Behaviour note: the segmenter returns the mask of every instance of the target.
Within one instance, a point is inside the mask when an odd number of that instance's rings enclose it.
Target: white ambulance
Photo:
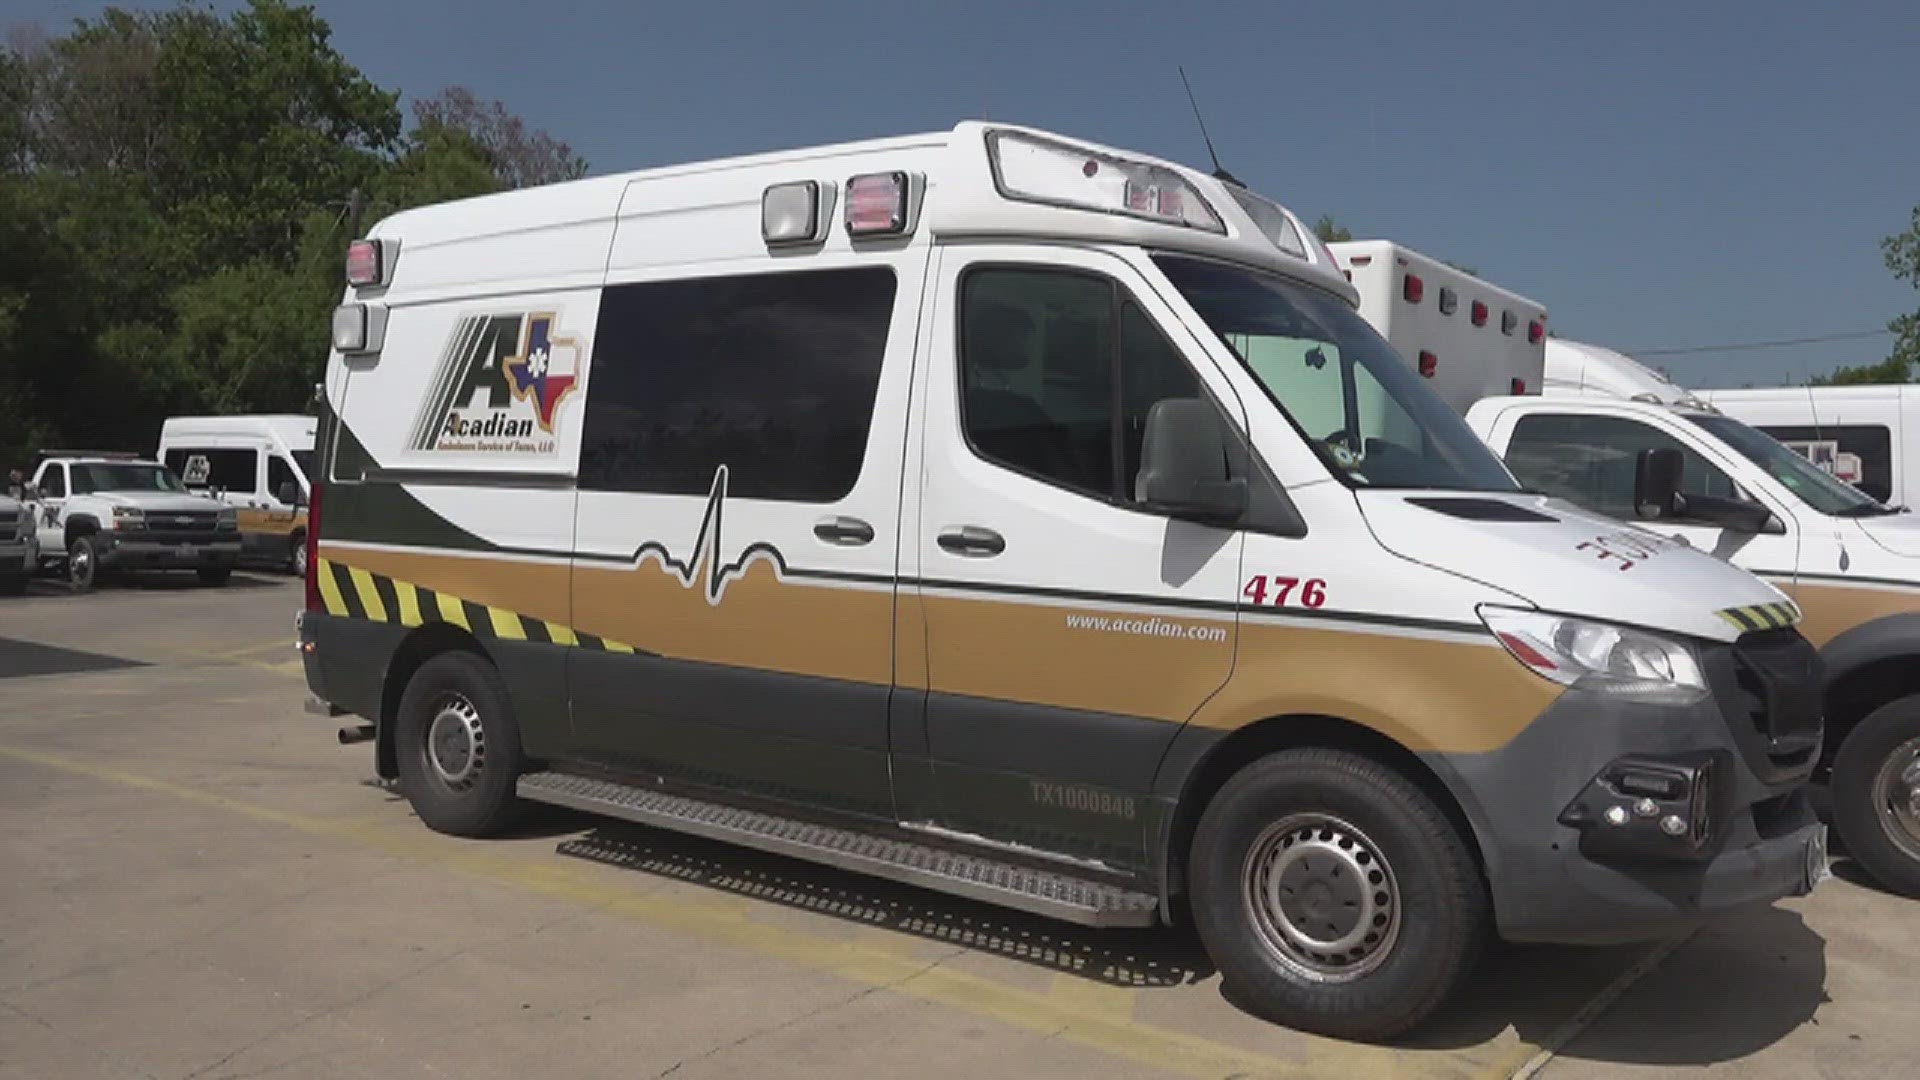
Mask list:
[[[1920,385],[1862,385],[1701,391],[1700,396],[1716,408],[1768,433],[1826,470],[1884,504],[1920,510]]]
[[[1550,342],[1550,378],[1557,345],[1587,368],[1576,392],[1484,400],[1468,410],[1468,422],[1528,488],[1627,521],[1751,571],[1789,593],[1805,616],[1800,631],[1820,649],[1829,682],[1820,706],[1827,724],[1817,775],[1829,781],[1835,825],[1848,851],[1883,884],[1920,897],[1920,516],[1895,510],[1833,476],[1767,434],[1718,409],[1729,404],[1717,391],[1695,395],[1670,383],[1650,386],[1635,372],[1648,370],[1611,350],[1560,341]],[[1756,702],[1778,692],[1766,675],[1756,673],[1746,682]]]
[[[1144,925],[1188,915],[1239,999],[1277,1021],[1344,1036],[1383,1037],[1415,1025],[1456,988],[1490,929],[1517,940],[1611,941],[1663,934],[1706,915],[1807,890],[1825,869],[1824,837],[1803,788],[1820,735],[1818,663],[1785,594],[1715,559],[1522,491],[1493,455],[1355,311],[1356,292],[1294,214],[1242,188],[1168,162],[1012,125],[965,123],[949,131],[602,177],[399,213],[352,245],[326,380],[307,605],[299,629],[315,711],[364,717],[341,738],[366,740],[428,826],[468,836],[498,831],[521,800],[548,802],[762,848],[1093,925]],[[1757,703],[1740,679],[1754,670],[1778,692]]]
[[[1391,241],[1371,240],[1328,244],[1338,264],[1359,293],[1359,314],[1382,335],[1449,406],[1462,413],[1474,402],[1488,396],[1539,393],[1546,380],[1547,311],[1541,304]]]
[[[318,418],[296,414],[264,415],[177,416],[164,420],[157,455],[193,492],[209,495],[236,509],[245,558],[289,568],[296,575],[304,576],[306,564],[307,507]]]

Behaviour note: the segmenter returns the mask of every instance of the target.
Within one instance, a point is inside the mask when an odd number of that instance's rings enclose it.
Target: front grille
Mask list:
[[[1721,707],[1757,772],[1777,776],[1810,766],[1821,744],[1824,708],[1824,667],[1815,648],[1794,629],[1756,631],[1742,636],[1732,647],[1711,658],[1709,665]]]
[[[217,527],[218,511],[166,511],[147,513],[144,518],[145,528],[150,532],[187,531],[202,531],[211,532]]]
[[[238,540],[238,533],[220,533],[211,528],[189,530],[183,529],[155,529],[151,527],[144,530],[129,532],[128,539],[161,544],[181,544],[204,545],[224,540]]]

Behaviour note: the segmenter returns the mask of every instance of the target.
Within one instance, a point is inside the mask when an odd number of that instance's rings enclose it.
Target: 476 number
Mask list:
[[[1243,588],[1242,594],[1256,606],[1269,604],[1278,607],[1294,603],[1310,608],[1320,608],[1326,603],[1326,584],[1325,579],[1275,575],[1254,575]]]

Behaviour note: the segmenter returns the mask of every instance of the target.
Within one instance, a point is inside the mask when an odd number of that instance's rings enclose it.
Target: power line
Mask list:
[[[1751,342],[1664,348],[1622,348],[1617,351],[1636,356],[1668,356],[1701,353],[1746,351],[1870,338],[1890,334],[1892,330],[1880,329],[1841,332],[1808,337]]]

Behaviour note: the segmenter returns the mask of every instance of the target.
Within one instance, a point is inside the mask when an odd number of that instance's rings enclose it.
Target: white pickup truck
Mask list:
[[[37,565],[37,532],[35,518],[32,510],[4,491],[0,491],[0,595],[19,595],[25,592],[29,579]]]
[[[235,511],[212,499],[189,493],[180,479],[163,465],[131,454],[44,452],[26,489],[27,505],[36,518],[41,565],[61,568],[75,591],[90,591],[101,579],[101,573],[127,569],[195,570],[203,584],[222,585],[227,581],[242,549]]]

